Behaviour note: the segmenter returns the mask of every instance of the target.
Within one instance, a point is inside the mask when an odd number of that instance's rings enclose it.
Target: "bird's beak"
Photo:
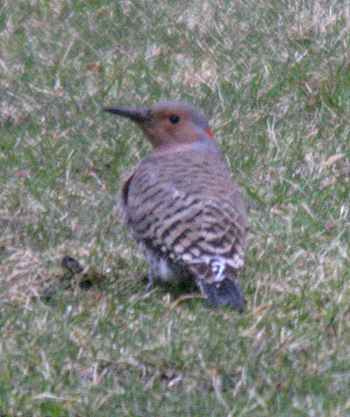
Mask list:
[[[152,118],[147,108],[141,108],[119,107],[106,107],[102,110],[124,117],[126,117],[137,123],[143,124],[147,122],[150,122]]]

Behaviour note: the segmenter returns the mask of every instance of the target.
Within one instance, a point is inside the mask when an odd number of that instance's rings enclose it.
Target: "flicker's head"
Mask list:
[[[157,104],[149,108],[107,107],[103,110],[122,116],[127,117],[139,125],[147,137],[155,148],[176,148],[187,144],[200,143],[212,143],[212,135],[207,118],[204,114],[202,110],[185,103],[165,101]]]

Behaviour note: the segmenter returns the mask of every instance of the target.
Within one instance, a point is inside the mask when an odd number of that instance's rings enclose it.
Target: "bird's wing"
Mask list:
[[[223,196],[215,196],[201,192],[197,193],[194,189],[186,191],[170,182],[159,181],[150,173],[137,174],[137,173],[132,176],[124,187],[124,202],[128,222],[136,239],[169,256],[176,261],[181,261],[197,270],[204,269],[199,266],[214,263],[214,268],[220,268],[223,261],[227,262],[233,268],[240,268],[243,263],[243,239],[245,227],[235,203],[237,196],[230,196],[230,190]]]

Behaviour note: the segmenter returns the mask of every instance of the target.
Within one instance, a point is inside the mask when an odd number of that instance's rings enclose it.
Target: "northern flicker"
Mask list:
[[[104,110],[130,119],[140,127],[153,146],[153,151],[141,161],[122,188],[122,198],[126,221],[134,237],[139,244],[149,264],[149,282],[156,280],[169,281],[177,284],[194,282],[211,305],[233,305],[238,311],[243,311],[244,299],[238,280],[237,272],[244,262],[244,238],[246,226],[245,208],[240,191],[230,176],[223,157],[213,138],[208,121],[202,110],[184,103],[174,102],[161,102],[149,108],[107,107]]]

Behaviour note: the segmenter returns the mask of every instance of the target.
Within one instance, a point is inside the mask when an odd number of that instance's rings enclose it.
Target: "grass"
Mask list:
[[[350,1],[269,0],[230,2],[222,0],[198,2],[122,0],[118,1],[5,1],[0,7],[0,123],[1,127],[0,156],[0,412],[2,416],[257,416],[350,416],[349,231],[350,143],[349,139],[350,95]],[[213,130],[233,174],[243,190],[249,211],[250,228],[245,268],[240,275],[247,300],[246,312],[241,315],[228,308],[212,310],[199,297],[177,303],[175,294],[162,287],[147,289],[142,280],[147,271],[145,262],[125,230],[116,210],[116,197],[121,182],[150,147],[133,125],[102,113],[103,105],[150,105],[163,98],[180,99],[202,107],[210,117]],[[63,257],[77,259],[85,270],[74,274],[62,264]]]

